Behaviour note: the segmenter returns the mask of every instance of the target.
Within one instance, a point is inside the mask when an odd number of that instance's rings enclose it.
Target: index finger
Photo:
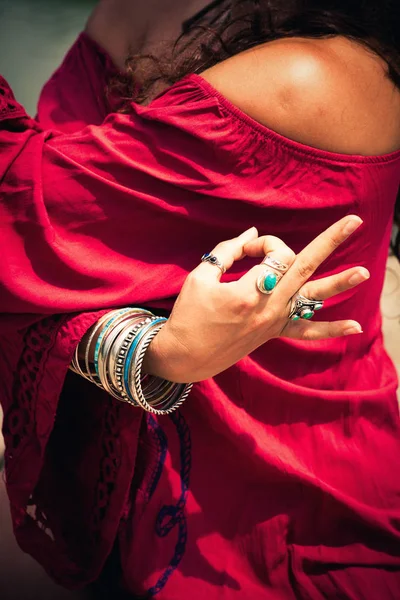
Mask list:
[[[299,253],[294,262],[281,281],[279,287],[279,293],[292,297],[308,280],[322,263],[353,233],[354,233],[363,222],[361,218],[355,215],[350,215],[340,220],[331,226],[318,236]]]
[[[203,262],[203,259],[200,263],[192,272],[209,274],[219,281],[221,279],[223,272],[229,270],[235,261],[241,260],[245,256],[244,247],[247,243],[258,237],[258,230],[254,227],[252,227],[237,237],[220,243],[210,252],[206,254],[213,257],[218,262]]]

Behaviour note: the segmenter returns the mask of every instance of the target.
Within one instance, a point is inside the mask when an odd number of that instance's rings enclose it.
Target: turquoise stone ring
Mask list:
[[[272,293],[282,276],[281,274],[276,273],[270,269],[265,269],[260,275],[257,280],[257,287],[260,292],[268,295]]]
[[[266,275],[265,275],[264,279],[263,286],[266,291],[272,291],[275,287],[277,283],[278,279],[277,275],[271,272]]]
[[[323,309],[323,301],[311,299],[305,297],[298,293],[293,297],[292,307],[291,311],[289,315],[289,319],[296,321],[300,319],[310,320],[314,315],[315,311]]]

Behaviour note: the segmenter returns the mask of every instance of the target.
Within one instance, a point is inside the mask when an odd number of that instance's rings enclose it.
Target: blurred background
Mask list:
[[[64,55],[84,26],[96,0],[0,0],[0,72],[8,81],[12,87],[16,97],[25,107],[30,115],[35,115],[38,96],[43,85],[60,63]],[[41,567],[19,549],[14,540],[9,512],[8,502],[2,476],[0,482],[0,600],[78,600],[87,597],[83,594],[69,592],[51,582]],[[3,452],[3,443],[0,435],[0,457]],[[2,418],[0,410],[0,422]]]
[[[38,96],[43,84],[60,63],[66,51],[72,44],[77,35],[84,28],[86,20],[97,0],[0,0],[0,72],[9,82],[13,89],[18,100],[23,103],[29,114],[34,115]]]
[[[96,1],[92,0],[11,0],[0,0],[0,72],[10,83],[18,100],[22,103],[30,114],[34,116],[38,97],[42,86],[62,60],[64,55],[84,26],[87,18]],[[63,600],[85,598],[82,594],[68,592],[52,584],[40,567],[28,556],[23,554],[18,548],[13,537],[5,488],[2,479],[0,485],[0,600]],[[400,374],[400,268],[396,257],[390,256],[388,262],[388,267],[382,305],[386,343],[389,352],[392,356]],[[2,440],[0,435],[0,460],[3,451]]]

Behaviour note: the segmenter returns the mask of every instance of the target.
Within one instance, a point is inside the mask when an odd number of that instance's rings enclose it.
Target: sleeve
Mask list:
[[[12,91],[5,79],[0,74],[0,123],[12,121],[16,122],[21,119],[29,121],[30,126],[34,127],[36,123],[30,119],[25,110],[16,100]]]
[[[171,118],[166,121],[163,108],[133,108],[130,115],[110,115],[101,126],[90,126],[71,135],[41,128],[18,104],[4,79],[0,81],[0,251],[3,263],[0,272],[0,376],[6,446],[6,477],[15,534],[22,549],[34,556],[57,582],[73,589],[97,578],[113,545],[121,519],[129,510],[129,489],[138,468],[138,445],[143,413],[113,399],[67,370],[74,350],[84,333],[109,307],[135,305],[170,308],[188,271],[195,267],[205,247],[214,245],[215,238],[207,238],[214,227],[223,221],[216,203],[213,225],[208,227],[209,199],[192,190],[200,188],[211,197],[216,192],[207,175],[215,156],[204,150],[190,119],[180,119],[181,106],[167,111]],[[181,121],[193,129],[186,132]],[[193,161],[192,152],[202,159]]]
[[[214,194],[207,172],[214,168],[215,157],[202,146],[202,140],[176,124],[189,119],[178,119],[182,106],[172,110],[169,122],[155,116],[164,110],[134,106],[130,115],[113,114],[100,126],[90,126],[79,132],[71,134],[42,130],[28,118],[21,107],[15,103],[0,124],[0,234],[0,249],[3,264],[0,274],[0,312],[46,314],[89,310],[136,303],[170,307],[170,300],[178,294],[186,274],[197,264],[206,244],[215,244],[215,229],[205,227],[204,218],[209,213],[208,202],[197,190],[204,190],[209,197]],[[2,91],[12,97],[11,91],[2,79]],[[201,163],[192,156],[203,156]],[[194,200],[194,212],[189,208]]]
[[[72,589],[79,588],[98,577],[113,546],[122,514],[126,511],[130,488],[135,471],[139,434],[143,413],[115,401],[105,393],[68,370],[76,346],[88,328],[104,314],[107,309],[77,312],[87,302],[63,301],[75,288],[96,308],[119,301],[112,291],[108,298],[96,296],[95,290],[104,284],[90,266],[95,255],[85,251],[95,233],[86,229],[100,213],[100,225],[108,217],[101,207],[91,209],[87,202],[96,204],[96,193],[89,181],[102,188],[102,176],[88,175],[90,169],[78,159],[82,144],[89,150],[92,138],[89,132],[73,141],[67,138],[66,146],[77,144],[76,155],[72,158],[63,157],[63,137],[58,133],[44,132],[16,101],[5,80],[0,78],[0,183],[1,189],[0,246],[2,257],[0,304],[0,398],[4,414],[3,431],[5,442],[5,476],[15,536],[22,550],[32,555],[59,584]],[[118,259],[120,247],[115,247],[108,268],[115,278],[119,273]],[[107,241],[98,239],[96,262],[100,260]],[[50,145],[59,139],[62,146]],[[72,231],[81,231],[75,240]],[[62,175],[65,167],[73,172]],[[96,150],[90,154],[95,161]],[[78,221],[84,214],[84,224]]]
[[[44,129],[56,128],[65,133],[70,133],[78,131],[88,125],[101,125],[108,114],[118,109],[120,104],[112,91],[114,79],[119,73],[108,54],[83,31],[79,36],[66,55],[62,63],[45,85],[39,98],[37,120]]]
[[[32,555],[55,581],[66,587],[78,588],[97,578],[113,546],[122,514],[126,508],[128,494],[134,473],[140,428],[144,414],[116,401],[100,390],[68,370],[75,346],[86,331],[104,312],[56,315],[36,319],[30,325],[8,335],[4,326],[4,317],[0,317],[0,361],[1,399],[4,410],[3,432],[6,444],[5,473],[15,536],[22,550]]]
[[[90,326],[111,306],[172,303],[188,270],[198,261],[206,235],[198,236],[189,226],[187,199],[189,185],[207,185],[207,177],[200,176],[197,165],[185,157],[192,147],[186,134],[176,136],[176,127],[148,117],[148,111],[139,108],[130,115],[113,115],[100,127],[92,126],[73,134],[42,130],[16,102],[6,82],[1,79],[0,162],[0,250],[2,258],[0,273],[0,374],[6,448],[6,477],[15,534],[21,548],[34,556],[57,582],[73,589],[97,578],[113,545],[122,516],[129,510],[129,490],[137,464],[137,449],[143,413],[113,399],[67,370],[77,343]],[[196,208],[189,221],[197,227]]]

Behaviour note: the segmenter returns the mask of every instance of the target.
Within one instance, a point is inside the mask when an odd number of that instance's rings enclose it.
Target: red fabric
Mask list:
[[[101,49],[94,41],[90,40],[86,34],[82,33],[66,56],[61,66],[44,86],[39,100],[37,117],[43,129],[51,129],[55,127],[65,133],[78,131],[88,125],[101,125],[107,115],[114,109],[118,108],[117,100],[111,91],[106,93],[113,79],[119,73],[108,54]]]
[[[212,599],[227,598],[397,600],[400,595],[400,433],[395,370],[383,348],[379,306],[394,204],[400,180],[400,152],[382,157],[349,157],[316,150],[286,139],[247,118],[198,76],[187,77],[145,108],[133,106],[130,115],[108,115],[103,125],[78,131],[82,124],[98,123],[108,108],[98,100],[101,89],[110,74],[97,47],[82,35],[54,80],[46,87],[39,108],[39,122],[47,128],[39,132],[23,114],[10,110],[0,129],[1,215],[1,377],[5,419],[7,483],[17,539],[63,585],[77,588],[98,576],[116,538],[120,547],[124,586],[137,597]],[[359,318],[364,328],[363,336],[307,344],[275,339],[214,379],[197,384],[182,410],[170,418],[154,419],[115,401],[66,370],[77,341],[101,312],[90,311],[129,304],[170,308],[185,276],[212,245],[255,224],[263,232],[280,236],[297,250],[335,220],[351,212],[364,218],[364,226],[320,268],[321,276],[358,264],[369,268],[373,277],[362,287],[329,301],[320,318]],[[76,82],[84,80],[88,64],[93,84],[78,97]],[[226,278],[237,278],[250,263],[239,263]],[[2,81],[4,95],[11,93]]]

